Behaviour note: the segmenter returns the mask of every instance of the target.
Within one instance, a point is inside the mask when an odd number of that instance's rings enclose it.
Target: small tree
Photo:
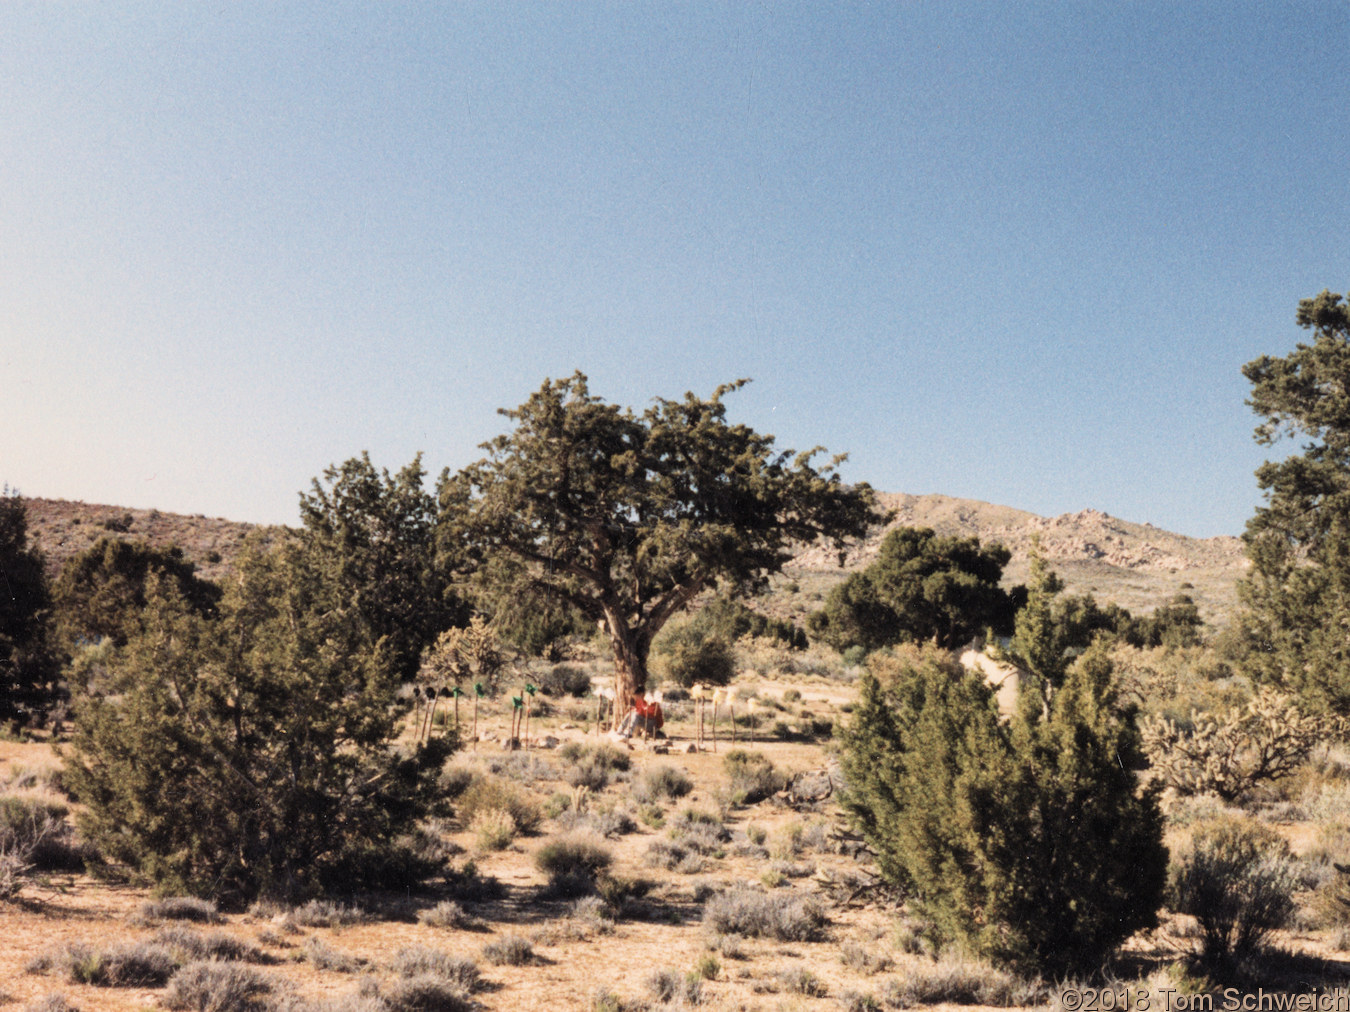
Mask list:
[[[26,509],[21,498],[6,487],[0,494],[0,717],[14,718],[40,707],[51,697],[57,666],[49,640],[50,599],[40,551],[28,542]]]
[[[85,806],[82,829],[93,844],[164,887],[242,900],[259,895],[287,899],[321,891],[336,881],[348,888],[388,855],[389,843],[432,804],[433,778],[449,747],[439,739],[410,759],[401,758],[389,748],[396,726],[393,661],[384,646],[370,647],[363,632],[330,607],[320,572],[297,544],[287,541],[265,554],[250,549],[243,554],[218,618],[207,620],[190,608],[172,582],[153,573],[146,582],[147,604],[124,648],[109,651],[104,672],[85,672],[75,689],[77,732],[67,766],[68,783]]]
[[[399,678],[410,679],[416,674],[422,653],[443,630],[468,620],[468,611],[452,590],[448,577],[437,564],[435,546],[436,501],[424,487],[420,455],[393,476],[386,470],[377,471],[366,453],[325,470],[322,482],[315,478],[310,492],[300,496],[301,540],[308,556],[321,575],[332,606],[345,614],[348,621],[362,628],[372,644],[384,638]]]
[[[443,473],[440,485],[442,550],[467,570],[503,554],[517,560],[513,578],[520,585],[561,596],[604,631],[614,652],[617,698],[628,699],[646,688],[648,658],[654,636],[703,591],[717,584],[738,592],[754,588],[789,561],[795,547],[824,538],[839,546],[879,521],[868,486],[845,487],[831,465],[818,469],[810,464],[813,453],[775,452],[772,437],[726,421],[723,398],[744,382],[721,386],[709,399],[660,400],[640,416],[590,395],[585,376],[578,373],[567,379],[547,382],[523,406],[502,413],[516,425],[484,446],[489,456],[454,475]]]
[[[940,933],[1010,967],[1057,977],[1093,970],[1129,934],[1154,924],[1164,884],[1167,858],[1155,791],[1139,789],[1131,769],[1139,748],[1131,714],[1119,708],[1111,682],[1111,665],[1103,647],[1097,646],[1070,667],[1050,706],[1023,706],[1009,724],[1000,721],[988,686],[934,652],[876,661],[863,679],[860,701],[844,739],[845,806],[877,854],[883,875],[908,890]]]
[[[939,537],[932,529],[903,527],[891,531],[882,541],[877,559],[863,571],[853,574],[831,592],[824,608],[810,616],[809,631],[841,651],[856,645],[869,650],[901,642],[931,642],[944,649],[955,649],[990,627],[1002,631],[1009,627],[1015,610],[1013,597],[998,585],[1011,553],[999,543],[982,547],[978,538]]]

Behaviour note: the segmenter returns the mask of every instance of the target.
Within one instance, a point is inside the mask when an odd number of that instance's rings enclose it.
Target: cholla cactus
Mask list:
[[[1194,729],[1187,732],[1170,719],[1147,717],[1141,721],[1142,745],[1152,767],[1164,783],[1182,795],[1213,793],[1225,800],[1234,800],[1261,783],[1289,775],[1305,762],[1313,747],[1344,730],[1343,720],[1304,713],[1295,701],[1266,685],[1245,705],[1217,718],[1193,714]]]
[[[471,676],[480,682],[489,682],[501,666],[502,660],[496,633],[480,616],[474,616],[467,628],[451,628],[441,633],[434,644],[424,655],[417,677],[418,682],[426,687],[427,697],[432,701],[423,721],[425,733],[429,733],[436,701],[442,690],[453,684],[458,686],[462,679]]]

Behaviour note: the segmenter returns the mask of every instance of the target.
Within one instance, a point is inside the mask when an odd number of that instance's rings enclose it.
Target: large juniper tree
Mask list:
[[[603,629],[613,649],[619,698],[644,690],[651,641],[664,624],[706,589],[719,584],[737,591],[752,589],[791,558],[791,548],[826,537],[838,547],[879,521],[868,486],[845,486],[834,469],[842,457],[819,469],[811,464],[813,454],[775,450],[773,437],[727,421],[723,398],[744,382],[720,386],[710,398],[659,399],[641,415],[590,395],[585,375],[547,382],[520,407],[502,412],[515,427],[483,446],[489,456],[455,474],[444,473],[440,485],[442,548],[462,563],[479,564],[503,553],[523,564],[513,569],[520,586],[564,598]]]
[[[1282,438],[1303,438],[1302,452],[1281,461],[1267,461],[1255,473],[1266,500],[1248,524],[1245,538],[1252,569],[1239,589],[1247,610],[1239,622],[1246,635],[1249,668],[1258,677],[1286,687],[1340,713],[1350,712],[1350,307],[1341,295],[1323,291],[1318,297],[1300,300],[1295,322],[1313,334],[1312,343],[1300,343],[1286,357],[1261,356],[1242,369],[1253,388],[1248,404],[1264,419],[1255,431],[1258,443],[1270,446]]]

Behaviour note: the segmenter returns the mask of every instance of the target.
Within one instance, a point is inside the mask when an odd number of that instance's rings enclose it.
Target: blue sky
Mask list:
[[[7,412],[0,434],[0,479],[24,493],[269,522],[295,522],[297,496],[326,466],[364,451],[392,471],[421,451],[430,470],[465,465],[543,379],[586,371],[594,394],[632,406],[750,376],[729,412],[792,447],[849,452],[845,476],[885,490],[973,497],[1050,515],[1090,507],[1198,536],[1239,532],[1260,498],[1251,471],[1273,451],[1255,446],[1241,365],[1261,353],[1286,354],[1304,334],[1292,324],[1297,299],[1350,285],[1344,217],[1350,198],[1350,76],[1342,71],[1350,4],[305,4],[8,3],[0,6],[0,362]]]

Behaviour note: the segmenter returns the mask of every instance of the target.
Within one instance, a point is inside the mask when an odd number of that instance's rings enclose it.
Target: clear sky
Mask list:
[[[844,475],[884,490],[969,496],[1050,515],[1088,507],[1195,535],[1238,533],[1260,498],[1251,472],[1270,451],[1255,446],[1241,365],[1261,353],[1286,354],[1305,334],[1292,323],[1298,298],[1350,286],[1350,79],[1348,3],[758,3],[6,3],[0,6],[0,479],[26,494],[294,524],[298,494],[328,465],[368,450],[376,464],[396,470],[421,450],[431,472],[468,463],[506,423],[495,409],[519,404],[547,378],[586,371],[594,394],[635,407],[746,376],[754,382],[729,400],[730,414],[799,449],[818,444],[851,454]]]

